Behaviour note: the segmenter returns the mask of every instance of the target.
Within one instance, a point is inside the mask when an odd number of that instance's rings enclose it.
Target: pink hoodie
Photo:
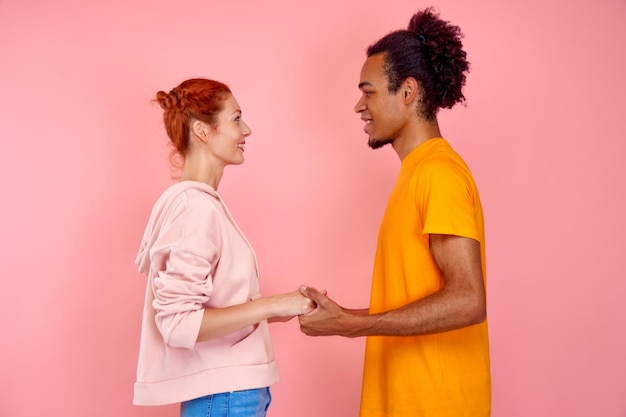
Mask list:
[[[243,303],[259,297],[258,266],[253,249],[235,222],[218,193],[207,184],[193,181],[181,181],[168,188],[156,202],[143,237],[139,253],[135,261],[141,273],[147,276],[147,282],[134,401],[135,405],[158,405],[180,402],[215,393],[265,387],[278,381],[278,374],[266,320],[221,338],[196,343],[205,308],[218,308]]]

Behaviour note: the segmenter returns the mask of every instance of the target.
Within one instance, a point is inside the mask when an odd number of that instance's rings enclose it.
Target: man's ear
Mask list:
[[[195,137],[197,137],[200,141],[205,142],[207,141],[209,133],[210,133],[210,127],[205,123],[201,121],[197,120],[196,120],[192,122],[191,129]]]
[[[418,84],[416,79],[412,77],[406,78],[401,87],[401,92],[403,100],[405,104],[409,104],[417,98],[418,94]]]

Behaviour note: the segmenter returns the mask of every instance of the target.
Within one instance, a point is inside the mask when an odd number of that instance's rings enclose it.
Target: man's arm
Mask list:
[[[300,288],[304,295],[312,299],[318,305],[313,311],[299,317],[301,329],[305,334],[313,336],[336,335],[349,337],[368,336],[403,336],[438,333],[477,324],[486,319],[486,296],[481,264],[480,244],[475,240],[458,236],[442,235],[430,235],[431,252],[443,275],[443,286],[439,291],[394,310],[375,314],[368,314],[367,310],[353,310],[345,309],[312,288]]]

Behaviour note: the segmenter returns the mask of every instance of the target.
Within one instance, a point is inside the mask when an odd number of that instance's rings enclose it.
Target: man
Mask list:
[[[301,331],[310,336],[337,335],[351,337],[367,336],[360,417],[431,417],[489,416],[491,406],[488,328],[486,320],[485,245],[482,209],[477,188],[466,164],[441,135],[436,115],[440,108],[450,108],[464,100],[462,89],[469,66],[462,48],[460,29],[443,20],[430,8],[412,15],[408,28],[390,33],[368,48],[366,60],[361,70],[359,86],[362,95],[355,108],[365,123],[364,130],[369,137],[369,146],[374,149],[390,144],[401,160],[401,169],[380,226],[369,309],[355,310],[344,308],[313,288],[301,287],[303,294],[315,301],[318,308],[300,318]]]

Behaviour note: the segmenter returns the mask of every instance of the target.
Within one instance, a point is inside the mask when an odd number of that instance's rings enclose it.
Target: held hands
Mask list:
[[[326,296],[326,291],[318,291],[317,289],[301,285],[300,290],[302,294],[314,302],[316,306],[312,311],[299,316],[300,327],[302,332],[310,336],[319,336],[338,335],[352,337],[357,336],[354,333],[354,327],[350,325],[350,316],[347,310],[343,308]]]

